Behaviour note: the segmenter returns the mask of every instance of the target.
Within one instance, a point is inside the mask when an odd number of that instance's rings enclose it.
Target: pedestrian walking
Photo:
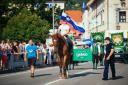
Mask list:
[[[28,64],[30,68],[31,74],[31,75],[29,76],[34,77],[35,69],[36,60],[40,59],[39,58],[38,55],[38,51],[37,47],[30,38],[28,46],[26,48],[26,52],[25,56],[24,61],[27,61],[28,59]]]

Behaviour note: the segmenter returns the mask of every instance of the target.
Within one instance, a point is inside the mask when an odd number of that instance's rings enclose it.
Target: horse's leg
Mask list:
[[[69,59],[67,55],[63,57],[65,58],[62,60],[64,60],[63,63],[63,77],[64,79],[68,78],[68,69]]]
[[[67,66],[68,70],[72,70],[72,64],[73,64],[71,59],[69,59],[68,68]]]
[[[58,61],[59,69],[59,76],[61,79],[62,75],[62,64],[61,59],[62,58],[58,57]]]

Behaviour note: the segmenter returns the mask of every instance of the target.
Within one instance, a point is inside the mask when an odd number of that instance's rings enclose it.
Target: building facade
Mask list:
[[[89,7],[87,11],[86,9],[83,15],[83,24],[87,30],[90,30],[92,32],[101,32],[108,31],[123,30],[123,31],[128,30],[128,0],[94,0],[94,1]]]

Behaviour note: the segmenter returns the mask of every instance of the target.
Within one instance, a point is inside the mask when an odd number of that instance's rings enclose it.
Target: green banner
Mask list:
[[[91,38],[97,40],[99,42],[104,43],[104,34],[105,36],[104,32],[94,32],[96,33],[91,33]]]
[[[112,42],[113,42],[115,46],[114,47],[116,53],[124,53],[124,47],[123,36],[123,32],[119,33],[112,33],[111,36]]]
[[[86,49],[78,48],[79,49],[74,49],[73,52],[73,61],[92,61],[92,51],[90,49]]]
[[[119,33],[112,33],[111,36],[112,41],[115,45],[116,46],[123,46],[124,45],[123,40],[123,32]]]

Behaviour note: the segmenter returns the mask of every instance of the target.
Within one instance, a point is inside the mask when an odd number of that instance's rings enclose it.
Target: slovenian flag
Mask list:
[[[73,26],[75,30],[77,30],[81,32],[81,33],[85,33],[85,29],[81,26],[79,25],[74,21],[65,13],[63,12],[60,18],[61,20],[65,20]]]

